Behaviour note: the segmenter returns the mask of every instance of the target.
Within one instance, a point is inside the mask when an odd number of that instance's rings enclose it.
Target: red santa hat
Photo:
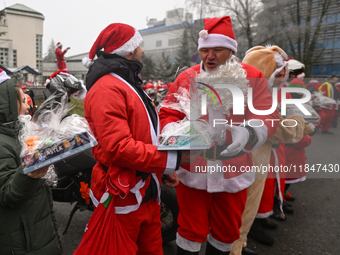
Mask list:
[[[0,69],[0,83],[1,83],[9,79],[10,79],[10,78],[4,70]]]
[[[229,16],[223,16],[225,17],[218,18],[204,19],[204,23],[205,29],[200,31],[199,35],[198,46],[198,51],[202,48],[223,47],[227,48],[231,50],[235,53],[237,52],[237,44],[234,33],[232,28],[232,24],[231,20]]]
[[[62,46],[62,43],[60,42],[59,41],[56,45],[57,48]]]
[[[116,54],[123,57],[128,55],[136,49],[142,42],[142,38],[140,34],[136,29],[129,25],[121,23],[112,23],[105,28],[99,35],[97,39],[94,43],[89,53],[89,58],[83,58],[83,64],[88,68],[91,66],[97,50],[104,48],[104,52],[112,54]]]

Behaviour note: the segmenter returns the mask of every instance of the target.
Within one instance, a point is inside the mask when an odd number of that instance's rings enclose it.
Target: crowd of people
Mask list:
[[[160,215],[160,189],[162,181],[170,187],[176,187],[179,209],[178,222],[179,226],[176,239],[178,255],[199,254],[203,242],[207,242],[206,255],[240,254],[259,254],[246,246],[248,236],[265,245],[273,245],[275,241],[265,230],[278,228],[275,220],[284,221],[286,213],[295,212],[290,203],[294,198],[288,191],[290,185],[306,180],[306,173],[303,168],[306,162],[305,148],[311,144],[313,135],[319,128],[323,136],[332,134],[329,128],[337,126],[340,84],[335,74],[320,82],[315,77],[307,83],[303,79],[304,66],[291,67],[297,64],[278,46],[256,46],[247,51],[241,64],[236,57],[237,45],[230,17],[204,19],[204,29],[199,33],[198,48],[203,62],[181,72],[171,85],[160,81],[143,82],[139,75],[143,66],[141,60],[143,53],[141,36],[136,29],[126,24],[112,23],[102,30],[83,62],[89,70],[86,77],[87,93],[84,102],[85,117],[98,143],[91,151],[97,162],[93,169],[90,196],[96,208],[86,229],[82,240],[74,254],[163,254]],[[1,137],[0,200],[1,223],[0,240],[0,254],[62,254],[60,240],[57,233],[50,192],[41,180],[48,168],[39,169],[24,176],[18,153],[17,135],[14,126],[18,115],[27,113],[28,107],[20,91],[16,91],[9,77],[0,72],[1,89],[0,132]],[[200,116],[201,122],[214,123],[216,119],[225,121],[222,125],[214,126],[215,142],[207,150],[158,150],[157,143],[160,134],[176,128],[179,124],[192,119],[185,104],[194,99],[189,96],[195,79],[203,81],[213,79],[233,79],[233,85],[252,99],[252,108],[245,100],[243,114],[234,109],[232,94],[213,83],[206,86],[220,98],[220,106],[215,100],[207,102],[207,114]],[[310,92],[312,96],[308,103],[317,119],[312,121],[299,113],[280,115],[281,98],[304,100]],[[150,90],[167,92],[160,108],[156,108],[150,97]],[[292,172],[266,170],[283,168],[289,165],[303,170]],[[284,87],[305,89],[303,93],[296,91],[281,96]],[[236,171],[197,171],[197,169],[227,169],[231,166]],[[63,58],[65,50],[58,61],[58,69],[63,70],[66,66]],[[273,98],[277,98],[278,108],[272,108]],[[241,171],[245,168],[257,171]],[[257,115],[255,109],[263,113]],[[104,224],[92,224],[100,221]]]

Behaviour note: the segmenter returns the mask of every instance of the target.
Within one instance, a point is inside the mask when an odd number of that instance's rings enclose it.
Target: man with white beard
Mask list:
[[[200,32],[198,47],[202,60],[201,64],[194,66],[181,73],[176,79],[165,98],[160,113],[161,128],[168,129],[176,122],[186,118],[185,112],[173,107],[174,102],[180,104],[178,95],[181,91],[190,89],[191,78],[197,78],[204,82],[206,78],[215,78],[215,84],[208,84],[221,97],[221,105],[215,106],[211,100],[207,102],[208,114],[201,117],[211,124],[217,119],[224,119],[226,124],[217,126],[217,145],[210,149],[205,151],[204,156],[192,157],[190,165],[182,165],[177,172],[180,182],[177,188],[177,195],[180,212],[178,218],[179,227],[176,240],[177,246],[177,254],[199,254],[201,244],[208,240],[206,254],[229,254],[234,242],[239,238],[242,213],[244,209],[247,196],[246,188],[254,182],[254,172],[242,171],[246,168],[251,169],[253,165],[251,152],[258,148],[271,136],[275,133],[278,123],[273,119],[278,119],[278,111],[264,115],[256,115],[250,111],[246,102],[248,87],[252,88],[252,100],[254,108],[258,110],[269,110],[272,105],[272,98],[267,88],[267,82],[260,71],[248,65],[239,63],[234,55],[237,51],[237,45],[229,16],[220,18],[204,19],[205,29]],[[244,114],[234,114],[232,95],[228,89],[222,89],[215,86],[217,79],[219,84],[224,79],[233,79],[233,85],[238,87],[244,94]],[[223,171],[211,173],[194,172],[197,167],[211,167],[227,169],[231,167],[236,171]],[[182,152],[182,157],[187,157],[189,152]],[[234,100],[243,100],[235,97]]]

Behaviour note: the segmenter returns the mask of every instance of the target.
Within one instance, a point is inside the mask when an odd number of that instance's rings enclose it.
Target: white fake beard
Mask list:
[[[195,80],[196,86],[202,88],[207,89],[207,87],[196,82],[201,82],[209,85],[213,87],[221,98],[222,106],[218,100],[216,105],[211,97],[207,96],[207,105],[211,105],[215,111],[216,110],[221,111],[224,115],[230,116],[230,110],[233,106],[233,98],[232,94],[230,90],[225,88],[215,88],[215,84],[230,84],[235,86],[239,88],[243,92],[244,98],[244,105],[246,106],[248,90],[249,86],[249,81],[246,79],[247,75],[246,71],[243,69],[242,65],[237,62],[237,58],[235,56],[231,56],[231,58],[223,65],[221,65],[212,71],[202,71]],[[202,94],[206,92],[198,90]]]

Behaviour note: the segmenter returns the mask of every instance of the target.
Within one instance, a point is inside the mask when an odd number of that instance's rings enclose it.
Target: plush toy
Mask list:
[[[27,138],[26,141],[27,148],[29,152],[31,152],[35,150],[38,146],[37,141],[38,141],[41,139],[37,136],[34,136]]]

